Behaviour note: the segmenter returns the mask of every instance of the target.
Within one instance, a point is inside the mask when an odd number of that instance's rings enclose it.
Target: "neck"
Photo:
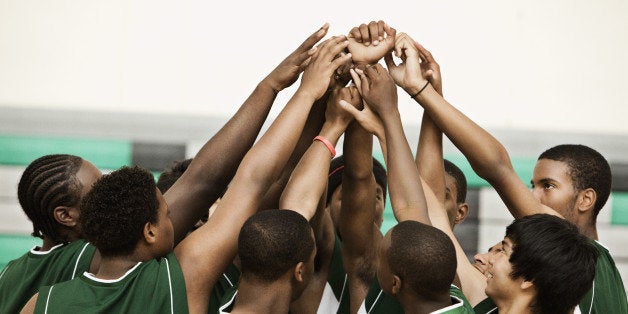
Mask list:
[[[439,310],[452,305],[451,296],[447,293],[441,295],[434,299],[429,299],[423,298],[414,294],[401,293],[398,298],[404,310],[404,313],[414,314],[429,313]]]
[[[594,239],[592,240],[597,240],[599,239],[595,222],[592,223],[578,224],[581,233],[589,238]]]
[[[289,280],[282,280],[282,278],[271,283],[265,283],[255,282],[242,278],[238,287],[238,293],[231,313],[288,313],[292,299],[292,288]]]
[[[514,297],[513,299],[501,301],[499,300],[493,300],[497,306],[499,314],[516,313],[523,313],[521,314],[529,313],[533,313],[530,306],[534,300],[528,296],[521,296],[519,297]]]
[[[129,270],[135,266],[139,262],[146,261],[147,259],[140,258],[132,253],[131,255],[123,256],[107,257],[103,256],[100,263],[97,273],[93,275],[99,279],[103,279],[112,280],[117,279],[121,277]]]

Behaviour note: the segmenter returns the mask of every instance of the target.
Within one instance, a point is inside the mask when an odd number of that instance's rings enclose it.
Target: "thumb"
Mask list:
[[[353,117],[357,119],[357,118],[361,113],[361,111],[356,108],[351,104],[348,102],[344,100],[340,100],[339,103],[341,107],[341,108],[353,116]]]

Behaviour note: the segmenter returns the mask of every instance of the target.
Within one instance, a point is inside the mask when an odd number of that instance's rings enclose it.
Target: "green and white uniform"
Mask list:
[[[118,279],[112,280],[99,279],[88,273],[84,273],[75,279],[40,289],[34,313],[189,313],[185,285],[182,270],[173,252],[165,257],[139,263]]]
[[[622,279],[608,250],[597,241],[593,241],[600,254],[597,261],[595,278],[593,283],[593,287],[585,296],[576,308],[575,314],[579,311],[583,314],[596,313],[628,313],[628,305],[627,298]]]
[[[374,281],[370,288],[365,300],[360,307],[358,314],[394,313],[405,313],[400,303],[394,298],[384,293],[379,284],[378,280],[374,280]],[[450,294],[452,302],[452,305],[446,307],[433,312],[431,313],[449,313],[456,314],[475,313],[468,301],[460,289],[454,285],[450,285]]]
[[[221,301],[226,294],[233,288],[237,286],[240,276],[240,271],[232,262],[227,269],[221,276],[218,281],[214,286],[211,293],[208,310],[208,313],[218,313],[221,305]]]
[[[42,286],[46,286],[70,280],[89,270],[90,264],[96,248],[84,240],[78,240],[67,244],[60,244],[45,252],[38,251],[36,247],[17,259],[10,261],[0,274],[0,313],[18,313],[32,296],[36,294]]]
[[[338,236],[336,235],[329,273],[328,274],[327,283],[325,287],[317,313],[319,314],[340,313],[349,313],[347,276],[343,266],[342,257],[342,244]],[[344,298],[345,302],[341,302]]]

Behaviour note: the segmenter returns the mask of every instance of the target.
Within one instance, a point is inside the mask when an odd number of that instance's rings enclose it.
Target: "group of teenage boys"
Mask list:
[[[602,155],[587,146],[570,144],[553,147],[541,154],[534,169],[531,191],[516,175],[504,146],[444,99],[440,67],[429,52],[407,34],[398,32],[380,20],[352,28],[349,34],[325,38],[330,25],[323,25],[264,78],[227,124],[204,145],[195,157],[163,173],[156,184],[151,173],[139,167],[124,167],[103,176],[93,164],[77,156],[61,154],[41,156],[25,169],[18,186],[18,200],[33,225],[33,234],[44,242],[10,263],[0,273],[0,313],[115,313],[572,313],[628,313],[623,283],[607,249],[597,242],[596,217],[610,195],[611,169]],[[442,142],[443,133],[464,153],[476,173],[493,185],[514,218],[502,241],[470,263],[452,230],[467,216],[465,175],[452,163],[443,159]],[[398,108],[397,89],[402,89],[424,109],[416,157],[408,144]],[[298,88],[264,134],[256,139],[278,93],[300,80]],[[398,223],[384,235],[380,230],[387,194]],[[372,157],[374,137],[382,149],[385,166]],[[336,157],[336,145],[343,135],[343,156]]]

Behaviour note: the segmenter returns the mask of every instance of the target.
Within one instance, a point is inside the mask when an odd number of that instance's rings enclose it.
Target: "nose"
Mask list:
[[[542,195],[542,189],[538,187],[535,187],[531,189],[533,195],[536,200],[540,200]]]
[[[474,261],[483,265],[486,265],[486,262],[484,254],[480,253],[476,253],[478,254],[474,255]]]

